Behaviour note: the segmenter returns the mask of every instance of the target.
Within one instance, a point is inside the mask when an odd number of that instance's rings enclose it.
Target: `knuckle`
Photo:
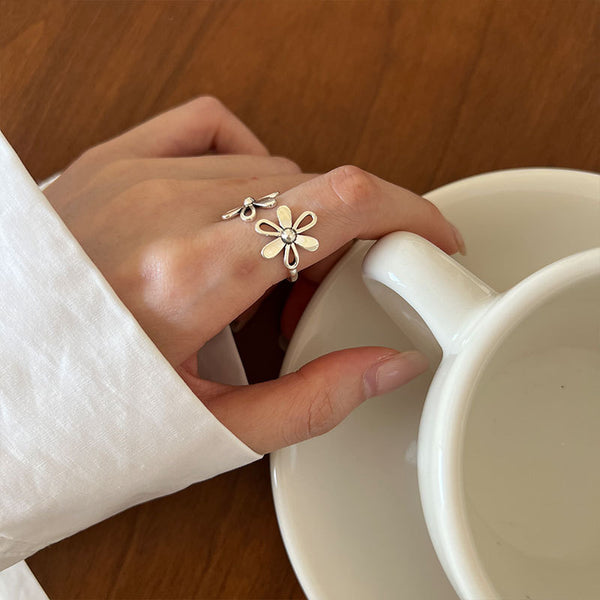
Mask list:
[[[210,95],[205,95],[198,98],[197,101],[199,106],[202,110],[219,112],[224,110],[225,108],[223,104],[219,99],[214,96]]]
[[[133,287],[137,286],[147,306],[161,311],[165,314],[176,313],[184,295],[181,284],[181,261],[175,244],[164,239],[151,244],[140,250],[136,266],[125,275],[134,280],[129,284]]]
[[[164,286],[163,293],[168,290],[169,285],[164,285],[172,279],[173,266],[173,257],[170,248],[164,243],[155,243],[143,249],[145,250],[141,253],[138,269],[138,274],[141,283],[145,286]]]
[[[354,213],[361,214],[372,205],[375,194],[375,183],[373,176],[360,168],[353,165],[345,165],[332,170],[328,175],[328,182],[333,192],[345,208],[349,208]]]
[[[81,163],[90,164],[95,164],[99,162],[102,157],[102,145],[97,145],[86,149],[77,157],[77,162]]]

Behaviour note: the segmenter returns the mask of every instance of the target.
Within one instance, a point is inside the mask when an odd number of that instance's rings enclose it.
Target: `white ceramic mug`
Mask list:
[[[419,488],[428,529],[443,568],[462,600],[504,599],[517,600],[592,600],[600,597],[600,248],[580,252],[543,268],[500,295],[428,241],[413,234],[400,232],[388,235],[373,246],[363,263],[363,276],[368,289],[409,338],[438,365],[423,412],[418,439]]]

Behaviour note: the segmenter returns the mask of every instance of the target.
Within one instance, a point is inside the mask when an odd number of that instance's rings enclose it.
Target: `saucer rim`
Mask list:
[[[505,169],[476,174],[443,185],[423,195],[427,199],[431,201],[442,210],[460,200],[456,192],[462,187],[471,187],[484,181],[486,185],[499,181],[506,187],[513,177],[526,179],[519,181],[520,185],[533,185],[535,176],[556,178],[556,183],[569,188],[573,182],[580,183],[583,177],[589,178],[591,182],[600,182],[600,174],[594,172],[568,168],[550,167],[530,167]],[[326,593],[319,589],[320,585],[309,575],[310,569],[306,565],[302,554],[296,550],[294,542],[294,527],[292,523],[292,516],[284,501],[282,489],[277,481],[278,464],[282,459],[282,453],[286,448],[271,453],[270,460],[271,486],[278,525],[291,565],[306,596],[312,600],[316,600],[327,597]],[[296,333],[291,340],[280,371],[281,375],[287,374],[299,351],[298,346],[299,333],[305,328],[322,302],[323,296],[327,294],[335,284],[340,273],[349,261],[353,260],[355,255],[375,243],[374,240],[357,240],[352,247],[339,261],[321,284],[306,308],[297,326]],[[444,198],[451,191],[454,197]],[[570,183],[564,180],[570,178]]]

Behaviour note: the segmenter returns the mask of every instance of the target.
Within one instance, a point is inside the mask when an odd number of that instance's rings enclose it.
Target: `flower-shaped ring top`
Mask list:
[[[277,208],[278,225],[266,219],[259,220],[255,226],[255,230],[262,235],[276,237],[276,239],[268,243],[262,248],[261,255],[265,258],[274,258],[284,249],[284,265],[290,272],[291,279],[295,281],[299,260],[297,245],[309,251],[314,252],[320,247],[317,238],[300,234],[316,225],[317,217],[313,211],[304,211],[292,225],[292,216],[290,208],[284,204]],[[308,223],[301,224],[308,218]],[[264,225],[270,229],[263,229]]]
[[[256,207],[265,208],[270,208],[274,207],[277,201],[276,199],[280,192],[275,192],[262,197],[257,200],[250,196],[245,198],[241,206],[231,210],[221,216],[222,220],[228,220],[239,215],[242,220],[248,222],[253,221],[256,215]]]

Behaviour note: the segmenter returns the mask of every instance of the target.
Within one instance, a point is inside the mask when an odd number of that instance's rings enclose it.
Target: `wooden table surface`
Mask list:
[[[310,172],[321,172],[351,162],[419,193],[473,174],[512,167],[553,166],[600,170],[600,135],[600,4],[596,1],[504,0],[318,1],[124,1],[0,0],[0,127],[35,178],[41,179],[64,167],[84,149],[193,96],[209,93],[220,98],[261,137],[274,154],[289,156]],[[226,598],[303,598],[280,538],[271,495],[267,459],[169,496],[131,509],[34,555],[28,563],[51,598]],[[251,364],[250,377],[255,380],[276,375],[282,354],[272,344],[276,331],[270,331],[270,363],[261,370]],[[238,336],[246,354],[256,332],[251,325]],[[283,291],[264,308],[271,315],[280,308]]]

